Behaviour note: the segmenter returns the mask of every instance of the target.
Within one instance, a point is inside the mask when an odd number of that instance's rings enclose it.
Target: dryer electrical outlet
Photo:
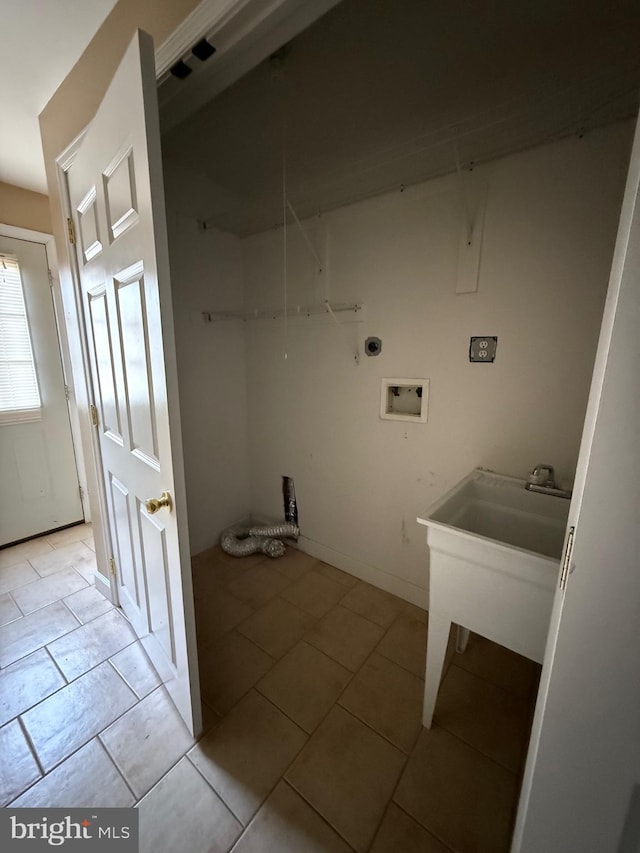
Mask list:
[[[498,339],[497,336],[475,336],[470,338],[469,359],[470,362],[481,363],[493,363],[496,357],[497,343]]]

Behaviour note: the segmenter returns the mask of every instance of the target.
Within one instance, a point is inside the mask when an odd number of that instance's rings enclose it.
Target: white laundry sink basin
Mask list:
[[[429,630],[423,723],[430,727],[451,622],[467,628],[538,662],[543,658],[569,509],[570,500],[525,490],[526,481],[475,469],[416,520],[427,527],[427,543],[429,547]]]
[[[452,529],[544,556],[560,561],[570,501],[565,499],[529,491],[525,487],[526,481],[477,469],[467,476],[437,502],[430,507],[419,522],[433,528]]]

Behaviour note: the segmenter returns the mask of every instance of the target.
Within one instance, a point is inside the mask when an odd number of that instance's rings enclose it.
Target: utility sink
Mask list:
[[[426,527],[429,550],[429,628],[423,724],[430,727],[441,675],[451,622],[492,640],[538,662],[542,662],[564,540],[570,502],[563,498],[527,491],[524,480],[475,469],[416,520]]]

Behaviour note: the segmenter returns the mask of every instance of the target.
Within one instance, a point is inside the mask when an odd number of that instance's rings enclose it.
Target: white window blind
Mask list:
[[[0,254],[0,424],[14,423],[41,419],[41,403],[25,306],[21,276],[17,258],[9,255]]]

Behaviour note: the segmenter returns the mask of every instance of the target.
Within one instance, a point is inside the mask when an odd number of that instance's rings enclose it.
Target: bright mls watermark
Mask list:
[[[0,809],[0,851],[28,853],[55,849],[67,851],[106,851],[117,853],[138,853],[138,810],[133,808],[53,809],[39,809],[35,808],[13,809]]]

